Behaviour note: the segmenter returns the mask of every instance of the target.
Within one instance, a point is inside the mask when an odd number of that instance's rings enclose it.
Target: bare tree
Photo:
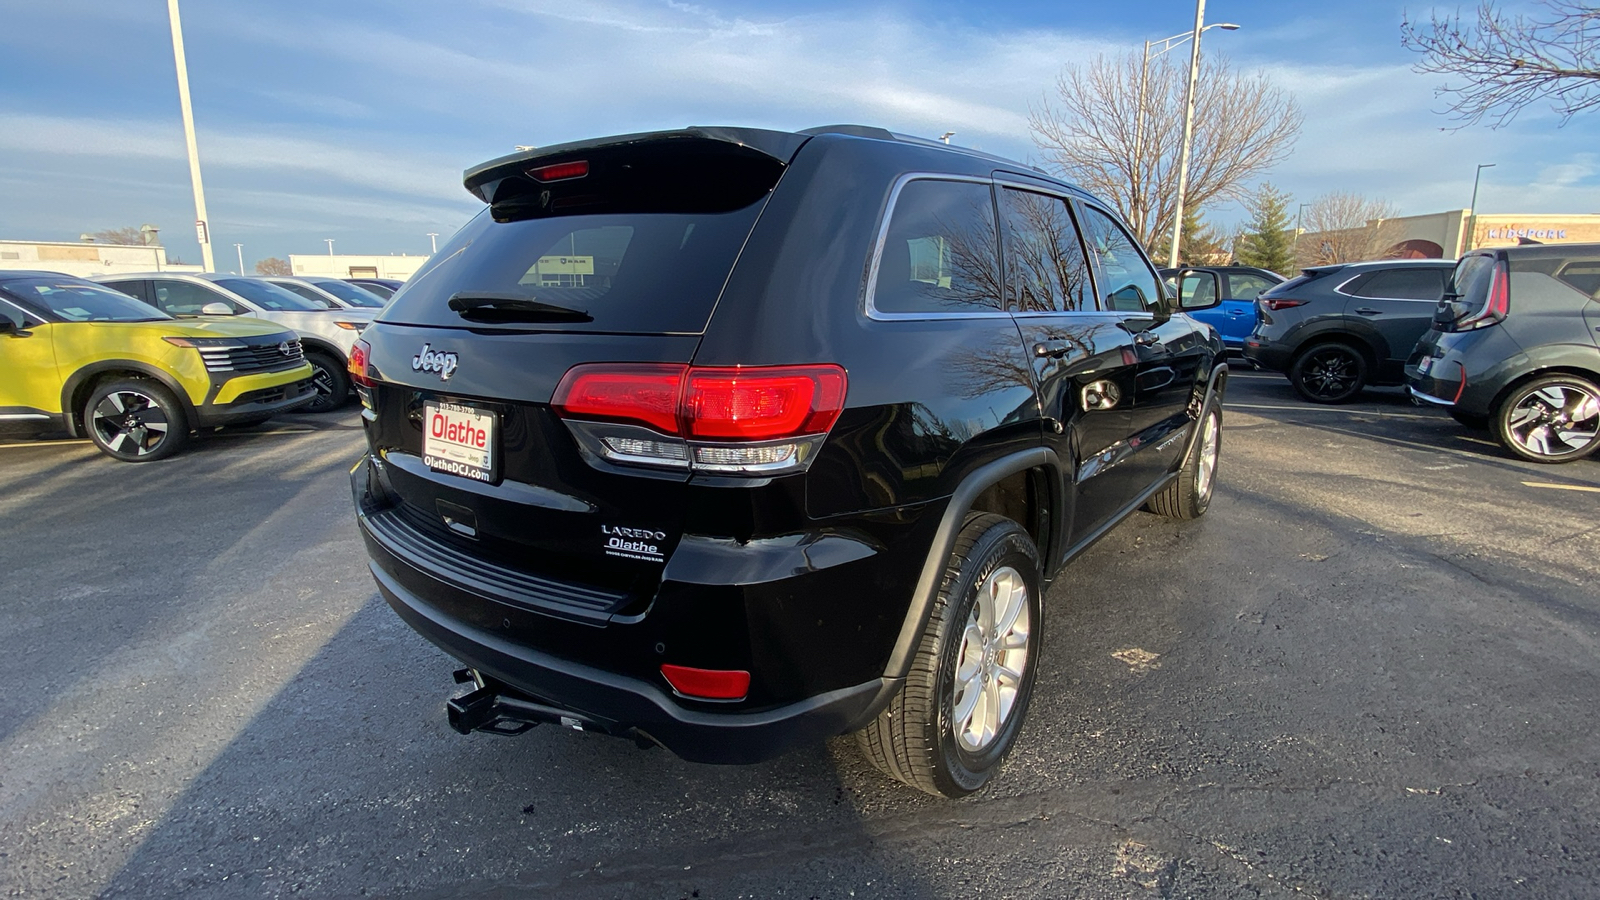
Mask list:
[[[1302,266],[1318,265],[1388,258],[1396,256],[1395,245],[1401,240],[1401,229],[1394,220],[1398,214],[1397,208],[1387,201],[1373,200],[1353,193],[1333,192],[1318,197],[1305,207],[1303,222],[1306,232],[1296,239],[1297,254]]]
[[[283,276],[293,275],[291,264],[281,258],[270,257],[256,261],[255,270],[258,275]]]
[[[153,225],[128,226],[97,231],[89,235],[98,243],[118,245],[149,245],[160,246],[158,231]]]
[[[1458,77],[1462,82],[1440,85],[1435,94],[1453,98],[1446,112],[1465,126],[1487,120],[1494,129],[1510,123],[1523,108],[1539,100],[1549,100],[1565,121],[1575,114],[1600,105],[1600,9],[1568,0],[1544,0],[1545,16],[1506,15],[1488,1],[1479,5],[1474,22],[1464,22],[1460,16],[1432,14],[1426,22],[1404,21],[1401,29],[1402,46],[1423,54],[1423,60],[1414,67],[1417,72]]]
[[[1131,53],[1111,58],[1100,56],[1085,64],[1068,66],[1057,79],[1055,106],[1047,99],[1029,114],[1034,142],[1061,173],[1112,203],[1149,251],[1167,242],[1172,229],[1182,129],[1186,68],[1164,56],[1151,61],[1142,109],[1139,102],[1143,54]],[[1239,198],[1245,186],[1289,154],[1303,119],[1293,99],[1261,73],[1245,75],[1232,72],[1224,58],[1210,57],[1203,64],[1195,101],[1195,124],[1185,204],[1199,209],[1214,200]]]

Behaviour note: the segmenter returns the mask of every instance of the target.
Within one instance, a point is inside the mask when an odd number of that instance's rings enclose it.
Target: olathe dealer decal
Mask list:
[[[653,530],[614,526],[602,524],[601,528],[604,541],[604,552],[608,555],[650,562],[664,562],[664,556],[661,548],[667,537],[666,533]]]

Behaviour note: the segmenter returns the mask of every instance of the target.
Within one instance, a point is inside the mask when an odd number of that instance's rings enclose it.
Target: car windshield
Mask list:
[[[218,285],[242,297],[263,309],[270,311],[315,311],[327,309],[268,282],[241,278],[216,280]]]
[[[5,282],[0,287],[36,313],[46,313],[74,322],[137,322],[170,320],[170,316],[121,292],[100,285],[63,276],[12,279]]]
[[[362,308],[382,308],[385,304],[385,300],[362,288],[336,279],[320,279],[312,282],[319,288],[352,306]]]

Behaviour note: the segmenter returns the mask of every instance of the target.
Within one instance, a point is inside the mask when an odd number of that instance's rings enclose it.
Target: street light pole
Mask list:
[[[427,233],[427,235],[430,239],[432,253],[437,253],[437,246],[436,239],[439,233]]]
[[[238,254],[239,269],[238,274],[242,276],[246,274],[244,271],[244,265],[242,255],[242,243],[235,243],[234,245]]]
[[[181,27],[178,0],[168,0],[169,18],[173,44],[181,110],[197,219],[196,220],[197,237],[202,254],[203,270],[207,272],[216,271],[210,237],[208,217],[205,203],[189,87],[185,53]]]
[[[1169,268],[1178,267],[1189,159],[1191,150],[1195,96],[1197,86],[1204,15],[1205,0],[1197,0],[1190,69],[1186,94],[1184,123],[1179,165],[1179,177],[1175,201],[1175,219],[1173,225],[1173,233],[1169,255]]]
[[[1133,181],[1130,206],[1136,215],[1134,225],[1143,241],[1147,217],[1143,201],[1146,194],[1143,151],[1149,64],[1152,56],[1151,47],[1159,43],[1164,46],[1153,55],[1160,56],[1174,49],[1193,37],[1194,32],[1184,32],[1156,41],[1145,41],[1140,77],[1138,97],[1135,109],[1135,122],[1136,126],[1131,173]],[[1200,28],[1201,32],[1216,28],[1232,31],[1241,26],[1231,23],[1217,23]]]
[[[1295,253],[1295,265],[1299,266],[1300,262],[1299,240],[1304,231],[1302,226],[1303,214],[1304,209],[1311,204],[1307,203],[1300,203],[1297,210],[1294,251]]]
[[[1458,247],[1457,257],[1467,250],[1471,249],[1475,239],[1476,222],[1477,218],[1476,203],[1482,169],[1495,166],[1497,164],[1478,164],[1475,174],[1473,192],[1470,208],[1469,227],[1460,247]]]
[[[324,239],[328,246],[328,254],[330,258],[334,256],[333,249],[334,239]]]

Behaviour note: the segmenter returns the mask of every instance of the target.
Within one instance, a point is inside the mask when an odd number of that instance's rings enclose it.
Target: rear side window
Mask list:
[[[1121,312],[1156,312],[1160,309],[1162,294],[1155,274],[1130,237],[1108,216],[1093,207],[1084,207],[1084,233],[1092,253],[1098,259],[1102,282],[1100,286],[1101,301],[1104,308]]]
[[[1232,273],[1227,275],[1229,284],[1228,299],[1253,300],[1261,294],[1275,286],[1276,282],[1262,276],[1248,273]]]
[[[1057,197],[1006,188],[999,191],[1001,213],[1004,226],[1004,251],[1008,308],[1020,312],[1052,312],[1091,310],[1095,308],[1087,260],[1067,202]]]
[[[237,279],[218,279],[217,284],[269,311],[314,311],[327,309],[332,305],[320,298],[309,297],[303,298],[294,293],[283,290],[279,285],[251,279],[241,278]]]
[[[1574,261],[1565,265],[1556,277],[1563,282],[1594,299],[1600,298],[1600,261]]]
[[[998,242],[990,185],[982,183],[921,179],[907,182],[897,196],[883,244],[872,299],[873,308],[879,312],[897,314],[1000,312],[1002,308],[998,262]]]
[[[1442,299],[1444,284],[1444,271],[1432,268],[1396,268],[1383,270],[1373,274],[1361,283],[1358,289],[1353,292],[1353,296],[1376,299],[1401,299],[1435,301]]]
[[[239,314],[246,310],[217,292],[190,282],[158,279],[153,281],[152,285],[156,307],[172,316],[191,315],[201,315],[204,307],[212,303],[221,303],[229,307],[233,314]]]

